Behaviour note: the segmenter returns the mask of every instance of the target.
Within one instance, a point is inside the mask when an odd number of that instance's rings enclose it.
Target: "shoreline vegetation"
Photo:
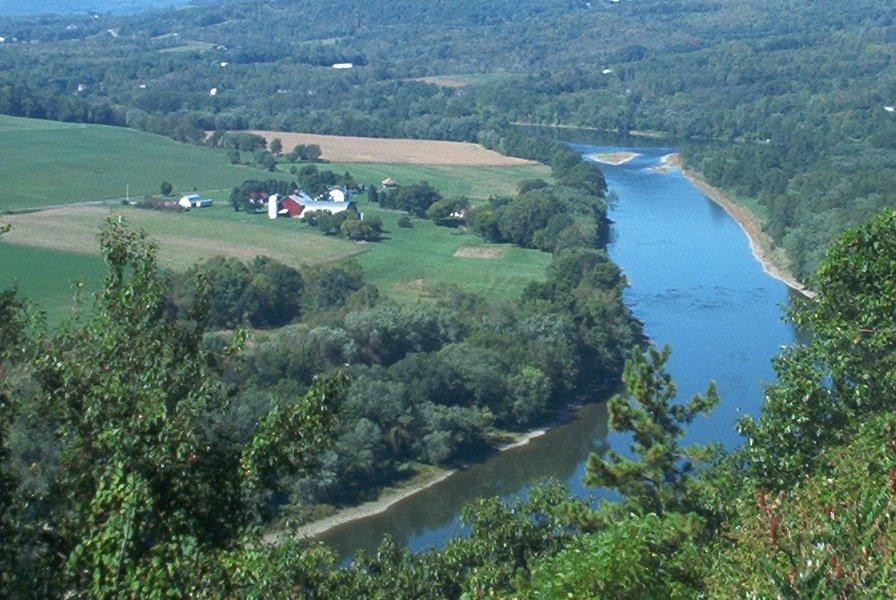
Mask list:
[[[446,469],[434,468],[411,478],[407,481],[391,487],[384,488],[376,498],[358,505],[338,509],[331,515],[305,523],[290,533],[299,538],[314,538],[343,525],[383,513],[396,504],[410,497],[444,481],[467,467],[454,469]],[[543,436],[548,432],[549,427],[543,427],[515,435],[510,441],[497,446],[496,451],[500,453],[527,445],[533,440]],[[284,532],[278,532],[273,536],[286,534]]]
[[[722,190],[713,186],[701,178],[700,174],[687,168],[684,164],[680,153],[673,153],[662,157],[662,166],[655,169],[659,172],[667,172],[673,169],[679,169],[685,177],[711,200],[725,210],[738,224],[747,236],[753,255],[760,263],[766,273],[784,283],[792,289],[809,298],[814,298],[816,293],[792,274],[787,267],[781,264],[781,259],[775,257],[771,238],[762,231],[756,216]]]
[[[680,170],[684,176],[711,200],[725,210],[737,223],[747,236],[753,255],[767,273],[807,297],[812,298],[816,294],[773,258],[770,238],[762,232],[756,217],[724,192],[703,180],[697,173],[686,168],[680,153],[672,153],[661,157],[662,166],[652,167],[653,172],[664,173]],[[464,468],[456,469],[435,469],[422,473],[394,486],[384,488],[376,498],[358,505],[339,508],[332,514],[303,524],[291,533],[298,538],[315,538],[335,528],[385,512],[398,503],[446,480]],[[511,441],[497,446],[497,453],[524,446],[547,433],[551,427],[544,427],[516,435]],[[627,163],[642,155],[634,152],[615,152],[611,153],[596,153],[586,156],[592,160],[602,164],[619,166]]]

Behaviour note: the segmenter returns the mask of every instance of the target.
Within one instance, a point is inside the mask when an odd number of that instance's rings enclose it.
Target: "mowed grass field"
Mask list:
[[[429,220],[413,219],[413,228],[399,228],[396,222],[405,212],[386,210],[365,202],[358,207],[367,214],[379,216],[383,221],[388,240],[368,245],[368,249],[358,257],[368,280],[378,286],[383,294],[403,300],[415,301],[428,298],[436,289],[446,286],[455,286],[463,290],[480,294],[492,299],[503,300],[518,297],[530,282],[541,279],[552,258],[550,254],[508,245],[487,244],[479,237],[464,230],[439,227]]]
[[[4,220],[12,226],[12,230],[2,238],[4,243],[79,254],[99,254],[97,234],[108,219],[122,219],[134,229],[143,230],[158,245],[161,265],[178,270],[185,270],[200,260],[220,255],[238,258],[247,261],[261,255],[270,256],[295,267],[333,262],[362,252],[365,246],[333,237],[325,237],[295,221],[285,219],[271,221],[263,214],[236,213],[228,205],[182,213],[162,212],[117,205],[83,205],[49,209],[37,212],[7,215]]]
[[[229,165],[224,152],[180,143],[170,139],[123,128],[74,124],[0,116],[0,212],[125,197],[128,184],[132,197],[141,197],[147,194],[158,193],[163,179],[171,182],[176,192],[219,190],[227,190],[247,179],[266,177],[264,171],[251,167]]]
[[[16,286],[21,295],[37,303],[46,313],[49,325],[57,325],[75,308],[76,286],[80,282],[80,290],[85,301],[89,302],[91,293],[100,288],[106,269],[101,257],[42,248],[13,245],[0,241],[0,291]]]

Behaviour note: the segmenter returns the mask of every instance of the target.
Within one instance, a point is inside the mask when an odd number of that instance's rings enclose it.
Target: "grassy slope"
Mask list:
[[[218,255],[232,256],[248,261],[259,255],[269,255],[293,266],[326,263],[353,255],[364,249],[355,243],[335,238],[327,238],[305,228],[295,221],[281,220],[273,222],[261,214],[234,213],[227,205],[184,213],[161,212],[113,205],[68,207],[18,215],[9,215],[7,221],[14,227],[5,241],[15,244],[35,246],[84,254],[97,254],[96,234],[106,219],[123,217],[134,227],[145,231],[158,243],[161,262],[165,266],[176,269],[186,269],[198,260]]]
[[[139,197],[151,193],[158,193],[161,181],[169,180],[177,191],[229,189],[247,179],[265,177],[264,171],[248,167],[229,165],[222,152],[184,144],[165,138],[122,128],[82,125],[0,116],[0,211],[125,197],[127,184],[133,197]]]

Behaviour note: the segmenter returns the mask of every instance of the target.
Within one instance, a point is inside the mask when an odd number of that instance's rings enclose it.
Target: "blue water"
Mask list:
[[[759,414],[765,385],[774,380],[771,358],[795,339],[795,331],[781,318],[792,294],[786,285],[766,274],[752,253],[745,233],[724,210],[712,202],[679,172],[660,173],[653,170],[670,148],[638,148],[639,158],[618,167],[602,165],[610,190],[617,197],[608,214],[613,222],[608,252],[627,275],[630,285],[624,297],[653,343],[673,346],[668,368],[676,381],[681,399],[704,391],[709,380],[716,381],[723,403],[710,417],[698,419],[688,430],[689,443],[719,442],[730,449],[740,443],[735,424],[743,414]],[[627,438],[607,434],[605,406],[595,397],[595,403],[580,410],[576,418],[528,444],[473,467],[399,503],[382,513],[332,530],[320,537],[346,557],[360,550],[373,551],[386,534],[415,551],[441,546],[451,537],[465,532],[458,517],[462,505],[476,498],[498,495],[507,499],[525,496],[532,486],[550,477],[564,481],[578,497],[601,497],[596,490],[584,487],[581,482],[588,454],[608,444],[621,452],[627,447]],[[574,145],[584,155],[629,149]]]

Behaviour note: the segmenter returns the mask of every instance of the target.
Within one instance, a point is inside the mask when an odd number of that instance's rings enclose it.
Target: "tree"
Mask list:
[[[306,471],[329,440],[346,383],[341,376],[320,379],[303,398],[294,402],[276,401],[242,443],[230,432],[225,413],[229,396],[221,378],[223,358],[239,347],[242,335],[233,335],[223,354],[210,351],[201,325],[208,295],[201,290],[194,302],[190,326],[178,321],[167,311],[163,281],[156,265],[156,250],[143,236],[112,222],[101,234],[101,246],[110,271],[87,323],[68,327],[46,343],[35,363],[35,378],[47,412],[55,417],[61,447],[60,469],[51,495],[42,500],[52,506],[41,544],[33,547],[53,581],[41,581],[58,597],[70,592],[92,597],[137,596],[223,594],[232,578],[240,577],[241,565],[228,560],[228,553],[250,548],[258,537],[253,527],[282,474]]]
[[[413,221],[409,215],[401,215],[396,222],[396,226],[403,228],[413,228]]]
[[[304,158],[310,161],[319,161],[322,155],[322,151],[320,146],[316,144],[310,144],[305,147]]]
[[[613,488],[623,495],[631,506],[641,512],[662,515],[666,512],[685,509],[688,479],[695,465],[705,461],[719,450],[714,446],[698,446],[680,447],[680,441],[685,432],[682,425],[691,423],[698,415],[710,413],[720,402],[715,386],[712,382],[703,396],[696,395],[686,404],[672,404],[676,397],[676,386],[664,368],[671,351],[667,345],[661,352],[650,346],[646,353],[636,350],[626,365],[623,378],[627,393],[614,396],[609,403],[609,427],[612,431],[632,433],[631,451],[635,458],[626,458],[611,450],[605,451],[602,455],[592,454],[587,462],[585,484]]]
[[[279,156],[282,154],[283,149],[283,145],[282,140],[278,138],[274,138],[270,143],[270,150],[274,155]]]
[[[227,152],[227,157],[230,164],[236,165],[241,163],[241,154],[239,150],[235,149],[232,149]]]
[[[896,297],[896,211],[886,210],[869,223],[848,232],[831,248],[816,277],[817,297],[798,306],[791,315],[796,324],[809,334],[811,342],[783,353],[774,361],[779,381],[767,390],[763,414],[759,420],[745,418],[740,424],[741,431],[747,436],[752,475],[769,489],[788,489],[812,466],[823,449],[846,440],[853,432],[852,424],[864,422],[870,414],[891,409],[896,389],[896,312],[892,306]]]
[[[173,189],[173,185],[167,181],[163,181],[160,186],[160,190],[163,196],[168,196],[172,193]]]
[[[348,239],[358,241],[377,241],[381,238],[382,230],[382,223],[380,219],[376,217],[369,217],[363,220],[356,218],[348,218],[343,221],[339,227],[339,231],[342,236]]]
[[[8,372],[23,352],[27,324],[28,320],[26,306],[15,289],[0,291],[0,596],[11,586],[18,561],[22,550],[21,527],[21,517],[17,508],[14,504],[14,494],[17,482],[15,477],[8,469],[8,441],[9,427],[14,415],[12,395]],[[9,226],[0,226],[0,237],[9,230]]]

